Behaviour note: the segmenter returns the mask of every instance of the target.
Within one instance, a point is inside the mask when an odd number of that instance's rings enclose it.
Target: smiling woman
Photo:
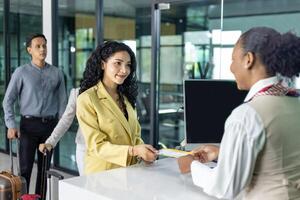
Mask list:
[[[88,60],[81,84],[80,93],[77,102],[77,115],[78,121],[87,145],[87,150],[85,156],[85,173],[88,174],[110,169],[128,166],[137,163],[138,157],[147,162],[152,162],[156,159],[157,151],[150,145],[143,144],[141,137],[141,129],[139,124],[135,107],[137,95],[136,70],[136,62],[134,53],[128,46],[122,43],[111,41],[97,47]]]
[[[234,109],[225,122],[224,133],[220,146],[208,145],[193,150],[193,156],[180,158],[179,165],[183,172],[191,171],[194,184],[202,188],[206,193],[219,198],[233,199],[241,193],[245,200],[267,199],[271,200],[300,199],[300,152],[298,146],[300,127],[299,123],[300,109],[299,95],[293,88],[289,88],[280,77],[292,78],[300,74],[300,38],[290,32],[282,34],[271,28],[265,27],[254,27],[242,34],[234,47],[231,70],[235,77],[239,88],[245,90],[249,90],[243,104]],[[217,168],[211,169],[201,163],[218,159]]]
[[[102,64],[102,68],[104,72],[103,82],[106,82],[106,85],[116,84],[119,85],[123,84],[123,83],[127,77],[130,73],[131,61],[129,54],[125,51],[120,51],[122,52],[117,52],[105,61]]]

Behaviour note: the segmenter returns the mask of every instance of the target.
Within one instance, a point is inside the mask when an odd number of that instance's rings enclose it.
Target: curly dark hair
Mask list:
[[[289,32],[282,34],[271,28],[265,27],[255,27],[242,34],[239,40],[245,53],[251,52],[265,65],[267,73],[270,75],[274,75],[277,73],[290,78],[294,76],[299,76],[300,68],[300,38],[293,33]]]
[[[122,101],[125,101],[122,97],[123,95],[127,98],[131,105],[135,108],[137,95],[138,95],[138,88],[136,74],[136,60],[134,52],[130,48],[130,47],[123,43],[115,41],[108,41],[98,46],[95,50],[94,50],[90,56],[87,61],[85,70],[83,74],[83,79],[81,80],[79,94],[90,88],[98,83],[103,77],[104,71],[101,66],[102,66],[102,61],[106,62],[108,58],[112,56],[116,53],[122,51],[126,51],[129,55],[131,60],[130,73],[122,85],[118,85],[117,89],[119,94]]]

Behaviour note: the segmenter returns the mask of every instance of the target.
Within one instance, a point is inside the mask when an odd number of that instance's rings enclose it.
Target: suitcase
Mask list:
[[[47,186],[48,184],[47,190],[48,188],[47,193],[46,200],[58,200],[58,193],[59,195],[58,186],[58,181],[64,179],[64,177],[60,174],[58,172],[49,170],[50,171],[46,171],[47,179]]]
[[[25,178],[20,176],[19,157],[19,141],[17,138],[16,142],[17,142],[16,148],[17,146],[17,175],[14,175],[13,157],[12,152],[12,140],[9,140],[10,158],[10,162],[11,170],[9,171],[4,171],[0,172],[0,200],[16,200],[20,199],[21,196],[27,192],[26,182]]]
[[[58,183],[56,180],[56,183],[54,182],[55,180],[53,177],[55,177],[57,181],[58,180],[60,180],[64,179],[64,177],[56,171],[48,170],[47,169],[48,163],[46,162],[51,160],[49,159],[48,159],[51,154],[48,150],[45,150],[43,160],[43,166],[42,170],[43,178],[42,176],[41,195],[41,200],[58,200]]]
[[[22,195],[21,200],[40,200],[41,196],[37,194],[24,194],[26,195]]]
[[[64,178],[62,175],[55,171],[47,170],[48,163],[47,162],[51,160],[49,159],[48,159],[51,154],[50,152],[46,150],[44,153],[44,155],[42,163],[42,172],[41,191],[41,195],[33,194],[26,194],[22,195],[21,200],[58,200],[58,184],[55,184],[53,183],[54,181],[52,177],[54,177],[59,180],[65,179]]]

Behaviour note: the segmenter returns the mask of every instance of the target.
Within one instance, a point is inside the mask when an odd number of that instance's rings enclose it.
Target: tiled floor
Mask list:
[[[10,170],[10,162],[9,155],[2,153],[0,153],[0,171],[5,170]],[[34,166],[32,174],[30,186],[29,193],[34,193],[35,187],[36,178],[37,170],[36,164],[34,164]],[[69,174],[59,171],[58,172],[63,175],[65,179],[72,177],[74,176]],[[16,159],[14,156],[14,166],[16,172]],[[58,170],[53,170],[56,171]]]

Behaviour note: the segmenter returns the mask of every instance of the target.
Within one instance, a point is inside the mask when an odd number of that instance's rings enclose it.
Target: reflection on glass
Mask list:
[[[212,22],[217,27],[219,18],[214,19],[210,19],[211,14],[220,11],[214,4],[192,3],[187,3],[183,2],[171,4],[170,9],[161,11],[160,63],[159,70],[160,74],[159,89],[159,141],[161,146],[174,147],[179,145],[184,139],[184,130],[183,111],[180,109],[183,104],[183,91],[182,89],[183,79],[207,78],[214,78],[215,63],[214,46],[212,43]]]

